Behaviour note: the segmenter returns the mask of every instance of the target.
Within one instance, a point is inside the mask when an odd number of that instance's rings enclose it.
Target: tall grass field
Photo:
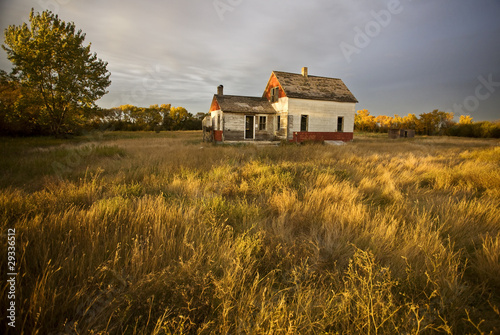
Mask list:
[[[202,132],[122,133],[110,132],[63,140],[45,138],[1,139],[0,150],[1,286],[2,334],[500,334],[500,141],[439,137],[421,137],[399,140],[356,134],[353,142],[340,146],[319,144],[266,146],[244,145],[214,145],[201,142]],[[7,251],[11,244],[15,246],[15,268],[10,272]],[[15,301],[15,328],[9,325],[7,307]],[[16,273],[14,287],[6,280],[9,272]],[[15,229],[15,244],[8,240],[8,231]],[[15,300],[7,298],[14,291]]]

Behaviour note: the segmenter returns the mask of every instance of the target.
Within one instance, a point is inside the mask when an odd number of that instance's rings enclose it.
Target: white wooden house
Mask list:
[[[228,95],[223,95],[223,85],[218,87],[218,92],[213,98],[207,122],[211,125],[214,141],[267,140],[312,141],[335,140],[349,141],[353,139],[354,120],[356,99],[346,86],[341,79],[313,76],[309,76],[307,68],[303,68],[301,74],[273,71],[268,81],[262,97],[252,97]]]

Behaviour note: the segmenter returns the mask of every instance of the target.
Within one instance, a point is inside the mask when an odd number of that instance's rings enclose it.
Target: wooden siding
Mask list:
[[[245,140],[245,119],[246,115],[239,113],[227,113],[226,111],[223,116],[224,140],[229,141],[240,141]],[[254,120],[254,124],[255,140],[273,140],[275,136],[274,135],[274,127],[276,127],[275,120],[275,115],[271,115],[265,114],[262,115],[256,114]],[[259,116],[266,116],[266,130],[259,130]]]
[[[213,130],[222,130],[223,128],[223,118],[222,111],[218,110],[213,110],[215,111],[211,111],[210,116],[211,117]],[[218,124],[217,123],[218,119],[219,120],[218,116],[220,116],[221,126],[220,124],[220,128]]]
[[[245,115],[241,114],[231,113],[224,113],[224,136],[225,140],[232,141],[237,141],[244,140],[245,131]]]
[[[343,127],[345,133],[352,133],[354,128],[355,103],[347,103],[328,101],[309,100],[299,99],[292,99],[288,98],[288,113],[292,118],[294,122],[290,126],[288,133],[288,137],[290,140],[294,132],[300,132],[300,119],[301,115],[308,115],[308,132],[319,132],[323,133],[328,132],[337,132],[337,123],[338,117],[343,117],[344,126]]]
[[[277,125],[275,125],[275,136],[276,136],[281,139],[285,139],[287,138],[288,118],[288,113],[280,112],[278,112],[275,118],[275,120],[277,120],[277,116],[280,116],[280,129],[276,129]]]
[[[274,133],[275,121],[274,123],[275,116],[273,115],[256,115],[255,120],[255,140],[265,140],[267,141],[274,140]],[[258,125],[259,127],[259,117],[261,116],[265,116],[266,118],[266,129],[264,130],[259,130]]]
[[[281,116],[281,126],[280,130],[279,130],[275,128],[275,136],[279,138],[280,139],[284,139],[286,140],[288,136],[288,98],[286,97],[280,97],[278,101],[278,102],[272,104],[273,107],[276,111],[276,116]]]

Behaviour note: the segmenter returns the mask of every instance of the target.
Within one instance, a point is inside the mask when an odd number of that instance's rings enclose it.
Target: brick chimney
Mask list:
[[[222,96],[223,94],[223,85],[219,85],[217,88],[217,94]]]
[[[307,78],[308,76],[308,69],[307,67],[303,67],[302,70],[302,75]]]

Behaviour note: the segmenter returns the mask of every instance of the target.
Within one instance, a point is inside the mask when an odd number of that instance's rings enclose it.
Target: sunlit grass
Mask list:
[[[358,334],[497,333],[500,328],[500,161],[498,141],[423,137],[399,141],[359,135],[348,145],[218,146],[201,142],[200,132],[124,133],[115,132],[77,138],[68,141],[47,139],[5,139],[1,146],[0,213],[3,230],[16,227],[17,269],[17,333],[210,334]],[[0,266],[6,268],[6,258],[1,259]]]

